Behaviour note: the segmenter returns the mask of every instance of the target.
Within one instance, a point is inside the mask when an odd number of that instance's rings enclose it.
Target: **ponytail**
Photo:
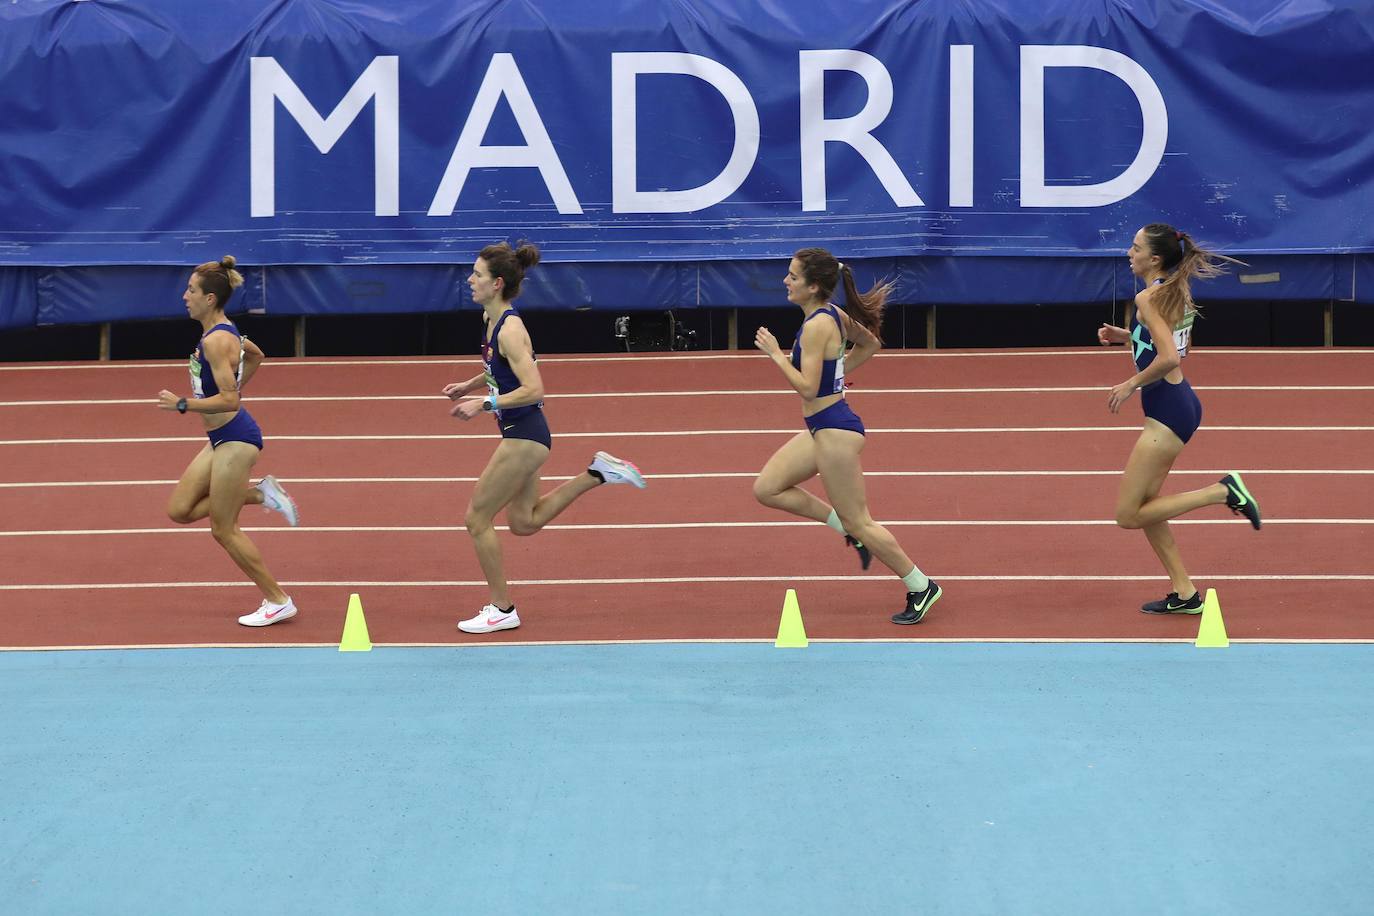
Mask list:
[[[1163,223],[1153,223],[1142,228],[1150,253],[1159,257],[1167,276],[1150,297],[1152,308],[1172,327],[1182,320],[1186,312],[1198,310],[1191,296],[1190,282],[1193,278],[1210,279],[1226,274],[1226,264],[1248,266],[1246,262],[1213,252],[1199,245],[1185,232]]]
[[[865,293],[858,292],[850,267],[838,260],[824,248],[805,248],[796,252],[793,257],[801,263],[803,279],[808,283],[815,284],[822,299],[829,300],[837,286],[842,282],[845,294],[844,310],[850,317],[868,330],[881,342],[882,317],[886,302],[896,289],[895,284],[888,281],[879,281]]]

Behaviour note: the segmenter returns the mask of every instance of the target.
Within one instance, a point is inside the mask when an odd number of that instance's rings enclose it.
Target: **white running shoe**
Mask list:
[[[647,485],[640,471],[633,463],[619,459],[603,451],[598,451],[588,469],[599,473],[606,484],[629,483],[643,490]]]
[[[473,618],[462,621],[457,624],[458,629],[464,632],[477,634],[486,633],[515,628],[520,626],[520,620],[513,604],[509,612],[503,612],[494,605],[488,604]]]
[[[299,525],[299,515],[295,501],[290,497],[273,475],[267,475],[255,486],[263,494],[264,500],[262,505],[266,509],[279,512],[283,515],[290,526],[295,527]]]
[[[296,615],[297,609],[288,595],[286,603],[281,605],[275,605],[264,599],[256,611],[238,618],[238,623],[245,626],[256,627],[266,626],[290,619]]]

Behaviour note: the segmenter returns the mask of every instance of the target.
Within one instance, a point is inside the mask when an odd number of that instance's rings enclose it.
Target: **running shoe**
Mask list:
[[[862,570],[867,570],[871,562],[871,553],[867,547],[850,535],[846,534],[845,539],[846,544],[855,548],[858,554],[861,564]]]
[[[1240,474],[1233,471],[1224,476],[1220,481],[1227,489],[1226,504],[1234,514],[1245,516],[1250,522],[1253,528],[1258,531],[1261,527],[1261,516],[1259,507],[1244,484]]]
[[[904,611],[892,616],[891,621],[896,624],[908,625],[920,623],[934,604],[942,595],[942,590],[934,580],[930,580],[926,589],[920,592],[908,592],[906,607]]]
[[[1200,592],[1195,592],[1188,600],[1180,599],[1176,592],[1171,592],[1163,599],[1142,605],[1141,609],[1143,613],[1160,615],[1171,614],[1183,614],[1196,615],[1202,613],[1203,601]]]
[[[507,611],[502,611],[494,605],[488,604],[474,617],[457,623],[458,629],[464,632],[477,634],[486,633],[515,628],[520,626],[520,621],[514,605]]]
[[[646,488],[647,485],[640,471],[633,463],[619,459],[603,451],[598,451],[588,469],[591,474],[600,478],[606,484],[629,483],[641,489]]]
[[[256,611],[238,618],[238,623],[245,626],[256,627],[268,626],[291,618],[296,615],[297,610],[292,600],[288,597],[286,603],[279,605],[273,604],[264,599]]]
[[[273,475],[267,475],[255,486],[263,495],[263,509],[279,512],[283,515],[290,526],[295,527],[299,525],[299,515],[295,501],[290,497]]]

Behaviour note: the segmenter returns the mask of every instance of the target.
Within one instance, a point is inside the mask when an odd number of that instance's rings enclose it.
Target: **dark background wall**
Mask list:
[[[728,348],[731,309],[677,309],[670,314],[659,311],[590,312],[530,310],[524,313],[539,352],[552,353]],[[475,311],[367,316],[310,316],[302,319],[304,352],[308,356],[475,354],[481,335],[479,312]],[[936,345],[941,348],[1077,346],[1094,344],[1096,328],[1104,321],[1123,322],[1121,302],[1072,305],[941,306],[935,311]],[[1322,346],[1326,301],[1205,302],[1193,338],[1199,346]],[[0,331],[0,361],[96,359],[99,354],[101,328],[97,324]],[[197,329],[188,319],[112,323],[108,340],[112,359],[176,358],[186,354],[193,345]],[[1374,346],[1374,306],[1336,301],[1331,306],[1335,346]],[[927,308],[916,304],[891,306],[883,331],[887,347],[926,348]],[[295,352],[296,318],[238,315],[234,320],[269,353],[284,356]],[[800,312],[793,307],[740,309],[736,313],[738,346],[750,347],[757,327],[766,325],[780,338],[790,338],[799,324]],[[615,319],[629,316],[629,336],[616,337]]]

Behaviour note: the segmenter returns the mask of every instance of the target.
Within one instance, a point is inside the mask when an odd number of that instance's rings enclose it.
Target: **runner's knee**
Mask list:
[[[532,518],[521,516],[508,516],[509,529],[512,534],[523,537],[533,535],[539,531],[542,527],[535,524]]]
[[[237,524],[233,522],[227,523],[218,523],[212,522],[211,529],[212,537],[222,546],[227,546],[234,538],[238,530]]]
[[[771,507],[775,505],[778,492],[777,488],[761,476],[754,481],[753,488],[753,493],[756,500],[763,505]]]
[[[1124,529],[1132,530],[1142,528],[1139,518],[1139,508],[1127,507],[1122,506],[1117,509],[1115,521],[1118,526]]]
[[[470,505],[465,514],[465,526],[470,536],[485,532],[493,527],[491,516],[474,508]]]

